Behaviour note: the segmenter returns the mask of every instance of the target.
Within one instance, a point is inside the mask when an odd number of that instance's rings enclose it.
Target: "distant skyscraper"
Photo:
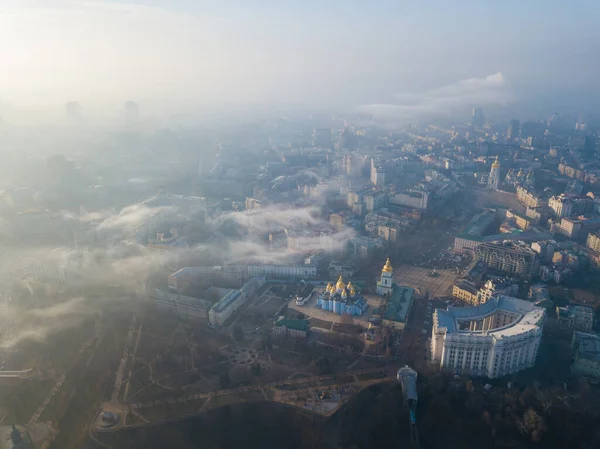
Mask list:
[[[135,121],[139,119],[139,105],[136,103],[132,101],[127,101],[124,105],[124,107],[125,115],[128,120]]]
[[[575,129],[579,131],[585,131],[587,127],[585,117],[582,115],[580,115],[580,116],[577,122],[576,121]]]
[[[473,127],[483,127],[485,124],[485,117],[481,108],[474,108],[472,111],[472,123]]]
[[[499,185],[500,173],[500,163],[499,165],[498,157],[496,157],[496,159],[492,165],[488,180],[488,188],[495,190],[498,190]]]
[[[332,148],[331,129],[329,128],[313,128],[312,142],[313,146],[318,147],[328,148]]]
[[[521,126],[521,138],[525,139],[529,137],[539,138],[543,137],[545,129],[543,122],[529,121],[525,121]]]
[[[339,139],[339,150],[356,150],[358,147],[358,137],[354,131],[346,127],[340,134]]]
[[[385,184],[385,169],[382,165],[378,163],[376,164],[374,160],[371,160],[371,170],[370,179],[372,183],[376,186],[380,187]]]
[[[78,102],[72,101],[65,104],[65,114],[67,120],[73,123],[79,123],[82,119],[82,110],[81,106]]]
[[[511,119],[507,132],[507,138],[512,140],[518,137],[520,132],[520,124],[519,120],[513,119],[512,121]]]

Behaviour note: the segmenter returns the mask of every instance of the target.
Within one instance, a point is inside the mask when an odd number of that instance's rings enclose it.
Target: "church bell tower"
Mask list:
[[[388,257],[386,263],[382,270],[381,279],[378,284],[377,293],[381,296],[391,293],[392,289],[393,272],[393,268]]]

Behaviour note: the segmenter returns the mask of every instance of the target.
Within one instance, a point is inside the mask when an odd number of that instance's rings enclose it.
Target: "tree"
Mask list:
[[[526,388],[521,394],[519,398],[519,402],[520,404],[523,408],[530,407],[534,404],[536,403],[536,391],[532,388]]]
[[[528,408],[524,414],[522,420],[519,424],[520,429],[521,433],[529,435],[532,441],[539,442],[543,436],[547,429],[545,421],[534,409]]]
[[[262,368],[260,364],[261,363],[256,363],[252,365],[251,366],[251,371],[254,376],[260,376],[261,372],[262,372]]]
[[[272,348],[272,338],[270,334],[267,334],[264,338],[263,342],[266,350],[271,350]]]
[[[474,389],[473,383],[472,380],[468,380],[466,384],[466,388],[467,392],[472,393],[473,393]]]
[[[230,379],[227,373],[221,373],[219,376],[219,382],[221,389],[225,389],[229,387],[230,383]]]
[[[491,417],[489,411],[485,410],[484,410],[482,414],[482,420],[488,425],[492,424],[491,423]]]
[[[235,341],[242,341],[244,338],[244,332],[242,328],[239,324],[237,324],[234,326],[233,333],[233,337]]]
[[[329,359],[326,357],[321,357],[317,362],[317,366],[319,370],[319,374],[322,375],[327,374],[331,372],[331,368]]]

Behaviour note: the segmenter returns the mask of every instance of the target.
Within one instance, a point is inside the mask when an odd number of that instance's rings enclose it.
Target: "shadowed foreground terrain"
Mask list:
[[[278,404],[264,403],[237,404],[213,409],[182,421],[153,427],[130,429],[98,435],[99,440],[117,449],[158,448],[188,449],[197,448],[274,448],[281,447],[292,448],[353,447],[367,447],[371,444],[377,444],[381,447],[393,447],[398,440],[407,441],[406,415],[402,414],[401,392],[396,385],[382,384],[365,389],[328,421],[295,408]],[[101,449],[100,445],[90,441],[84,449]],[[378,425],[389,429],[386,433],[376,431]],[[402,415],[402,425],[396,424]]]
[[[267,403],[239,404],[218,408],[179,422],[152,427],[132,429],[100,435],[100,440],[116,449],[187,449],[280,448],[387,448],[410,447],[407,411],[403,408],[401,391],[396,384],[383,383],[365,389],[327,421],[291,407]],[[421,447],[426,449],[491,448],[511,447],[521,449],[535,448],[566,449],[573,448],[592,449],[600,442],[600,433],[593,424],[598,418],[598,408],[588,411],[592,401],[596,400],[597,392],[584,388],[583,394],[566,394],[550,389],[542,390],[510,388],[495,388],[490,393],[469,382],[460,385],[440,376],[433,376],[428,382],[420,382],[419,427]],[[100,445],[89,441],[84,449],[100,449]]]

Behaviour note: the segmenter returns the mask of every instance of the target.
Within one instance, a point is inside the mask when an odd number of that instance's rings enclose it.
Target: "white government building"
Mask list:
[[[537,356],[546,310],[529,302],[505,295],[498,295],[491,298],[485,303],[475,307],[449,307],[448,310],[436,309],[434,314],[431,344],[432,361],[443,370],[452,373],[495,378],[511,374],[533,366]]]
[[[173,313],[183,319],[196,320],[201,320],[206,321],[208,318],[208,312],[212,305],[211,301],[204,299],[191,297],[169,292],[159,289],[154,289],[153,294],[156,308],[161,311],[168,311]]]

